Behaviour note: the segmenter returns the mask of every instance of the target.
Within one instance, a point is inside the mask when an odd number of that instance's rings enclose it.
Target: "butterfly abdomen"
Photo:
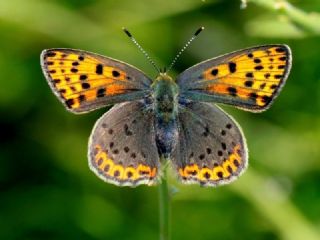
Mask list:
[[[178,131],[176,121],[175,119],[168,122],[164,122],[161,118],[156,118],[155,126],[156,130],[156,143],[158,150],[159,155],[165,158],[168,158],[172,152],[178,140]]]

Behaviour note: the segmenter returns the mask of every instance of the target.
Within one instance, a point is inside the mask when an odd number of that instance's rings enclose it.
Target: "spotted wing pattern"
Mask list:
[[[259,46],[238,51],[205,61],[194,66],[188,69],[178,76],[177,81],[181,89],[181,96],[193,100],[230,104],[249,111],[262,111],[267,109],[278,94],[283,86],[291,68],[291,52],[289,47],[285,45],[267,45],[265,46]]]
[[[121,186],[134,186],[142,184],[146,184],[150,185],[156,183],[158,179],[159,163],[159,157],[156,146],[154,128],[154,116],[152,111],[148,111],[142,101],[135,101],[117,104],[101,117],[96,123],[89,140],[89,151],[88,155],[90,168],[99,177],[105,181]]]
[[[247,166],[247,149],[245,140],[241,130],[237,123],[229,116],[219,108],[208,103],[191,102],[180,106],[178,119],[179,123],[179,141],[172,155],[172,162],[177,173],[180,179],[183,183],[199,183],[204,186],[215,186],[228,183],[236,179],[239,175],[243,173]]]
[[[109,58],[92,53],[80,50],[64,49],[51,49],[42,51],[41,58],[41,66],[49,84],[53,91],[70,112],[79,113],[90,111],[106,105],[130,100],[141,99],[149,89],[151,82],[141,71],[125,63]]]

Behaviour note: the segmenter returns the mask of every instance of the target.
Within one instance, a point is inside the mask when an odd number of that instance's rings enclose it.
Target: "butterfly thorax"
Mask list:
[[[169,122],[175,119],[177,114],[178,108],[178,87],[177,85],[172,78],[167,75],[163,73],[161,73],[155,80],[153,84],[152,85],[153,91],[154,109],[156,116],[160,118],[165,122]]]
[[[177,141],[178,135],[176,119],[178,112],[178,87],[171,77],[165,74],[161,73],[155,80],[152,86],[153,90],[153,105],[154,111],[156,118],[155,122],[156,132],[156,141],[159,153],[161,155],[165,157],[169,157]]]

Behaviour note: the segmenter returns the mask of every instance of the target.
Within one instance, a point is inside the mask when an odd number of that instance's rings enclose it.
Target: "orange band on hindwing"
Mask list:
[[[100,175],[101,173],[107,182],[109,180],[118,183],[118,185],[136,185],[142,182],[149,184],[153,184],[157,175],[157,168],[153,167],[153,168],[147,165],[141,163],[135,166],[126,166],[120,163],[116,163],[111,159],[106,151],[104,151],[100,145],[96,145],[95,148],[96,149],[95,154],[93,161],[93,167],[98,168]]]
[[[211,168],[205,167],[201,168],[196,164],[194,163],[178,169],[179,174],[183,182],[188,182],[188,181],[192,182],[194,181],[199,182],[204,185],[216,185],[216,183],[222,180],[228,180],[233,176],[237,176],[240,171],[243,168],[242,157],[240,153],[240,145],[236,145],[233,149],[232,153],[229,156],[229,158],[224,160],[220,165],[216,164]]]

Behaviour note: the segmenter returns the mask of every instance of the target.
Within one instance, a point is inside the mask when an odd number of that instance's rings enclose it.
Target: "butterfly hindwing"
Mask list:
[[[132,66],[122,62],[96,54],[80,50],[64,49],[49,49],[43,51],[41,55],[41,66],[49,84],[53,91],[66,107],[70,111],[76,113],[81,113],[90,111],[106,105],[130,100],[141,99],[150,89],[151,80],[140,71]]]
[[[239,126],[234,120],[219,108],[214,105],[207,103],[194,102],[190,102],[180,106],[178,119],[179,123],[179,141],[172,155],[172,162],[176,171],[180,179],[183,183],[199,183],[205,186],[215,186],[228,183],[236,179],[247,168],[247,149],[245,139]]]
[[[285,45],[266,45],[246,49],[227,54],[219,57],[202,62],[188,69],[178,76],[177,81],[179,85],[182,96],[189,99],[198,101],[223,103],[230,104],[249,111],[262,111],[268,108],[278,94],[283,86],[291,68],[291,52],[289,47]]]
[[[160,161],[155,142],[154,123],[154,116],[152,112],[147,110],[143,101],[136,101],[117,104],[101,117],[96,123],[89,140],[89,151],[88,155],[90,168],[102,179],[107,182],[122,186],[135,186],[141,184],[153,184],[157,182]]]

